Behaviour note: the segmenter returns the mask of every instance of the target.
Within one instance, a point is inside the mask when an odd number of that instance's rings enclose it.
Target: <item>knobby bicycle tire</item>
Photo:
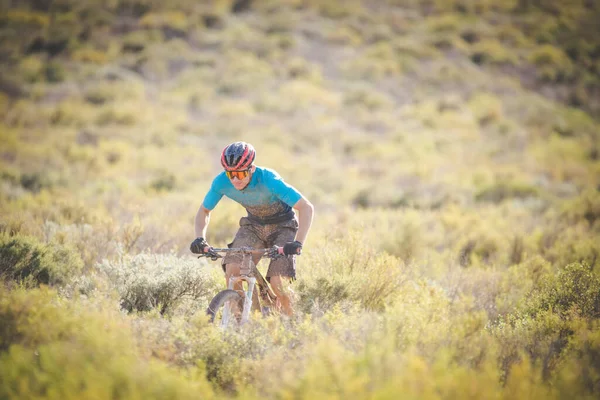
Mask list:
[[[235,290],[227,289],[218,293],[211,301],[205,313],[210,316],[210,322],[213,323],[215,322],[215,317],[223,307],[228,301],[238,301],[238,305],[241,313],[243,306],[243,296]]]

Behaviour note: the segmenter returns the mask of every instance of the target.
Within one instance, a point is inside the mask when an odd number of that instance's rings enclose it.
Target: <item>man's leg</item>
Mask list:
[[[277,310],[288,316],[293,316],[293,311],[289,295],[289,285],[292,279],[289,277],[279,275],[275,275],[270,277],[270,284],[277,297],[276,306]]]
[[[293,314],[293,310],[290,299],[290,284],[295,279],[296,273],[296,256],[287,256],[271,260],[266,276],[273,290],[277,296],[276,308],[284,314],[290,316]],[[295,219],[277,225],[269,236],[268,245],[274,244],[281,247],[286,243],[294,240],[298,227],[298,221]]]

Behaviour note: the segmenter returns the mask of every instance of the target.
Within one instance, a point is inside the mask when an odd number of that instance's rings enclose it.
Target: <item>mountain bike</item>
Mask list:
[[[269,284],[257,268],[252,259],[254,255],[274,259],[283,256],[277,253],[278,246],[266,249],[238,248],[212,248],[205,254],[198,256],[209,258],[215,261],[225,254],[242,254],[242,260],[240,268],[240,275],[230,277],[227,289],[220,292],[212,299],[206,311],[210,318],[210,321],[224,328],[231,326],[240,326],[248,322],[252,311],[259,311],[264,315],[269,314],[274,305],[277,298]],[[246,288],[240,291],[234,289],[238,282],[246,283]]]

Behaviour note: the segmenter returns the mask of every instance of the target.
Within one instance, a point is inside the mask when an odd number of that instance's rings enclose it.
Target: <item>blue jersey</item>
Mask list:
[[[298,190],[288,184],[273,170],[257,166],[248,185],[242,190],[237,190],[223,171],[214,179],[210,188],[203,201],[203,206],[209,210],[213,209],[224,195],[237,202],[247,209],[249,219],[264,224],[278,223],[294,218],[294,213],[292,208],[302,197]]]

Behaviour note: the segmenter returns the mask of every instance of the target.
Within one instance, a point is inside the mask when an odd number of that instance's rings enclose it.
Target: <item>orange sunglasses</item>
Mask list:
[[[239,180],[241,180],[248,176],[249,172],[249,169],[245,170],[239,171],[225,171],[228,178],[231,180],[235,177]]]

